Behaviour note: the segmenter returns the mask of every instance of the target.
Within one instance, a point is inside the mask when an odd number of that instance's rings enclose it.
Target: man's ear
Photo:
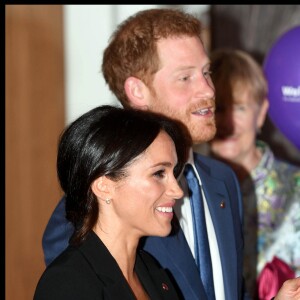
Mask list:
[[[127,78],[124,84],[124,86],[125,92],[129,101],[130,106],[134,108],[143,109],[147,109],[148,105],[147,100],[147,93],[149,93],[148,89],[144,83],[139,79],[133,76]]]
[[[104,200],[109,199],[111,199],[111,180],[109,179],[105,176],[102,176],[93,181],[92,185],[91,183],[91,188],[96,197]]]

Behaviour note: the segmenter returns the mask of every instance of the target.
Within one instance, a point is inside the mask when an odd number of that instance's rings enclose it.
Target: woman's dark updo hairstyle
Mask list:
[[[137,157],[147,149],[161,131],[165,131],[173,140],[176,148],[178,162],[173,173],[177,177],[181,171],[188,157],[188,150],[191,145],[191,138],[185,127],[180,123],[159,114],[140,110],[122,108],[105,105],[95,108],[84,114],[73,122],[63,131],[59,141],[57,163],[57,171],[59,180],[66,197],[66,218],[75,226],[75,231],[70,241],[73,244],[79,244],[84,240],[87,233],[92,230],[97,221],[99,209],[97,199],[91,189],[92,182],[99,177],[105,175],[115,182],[127,176],[126,169],[133,161]]]

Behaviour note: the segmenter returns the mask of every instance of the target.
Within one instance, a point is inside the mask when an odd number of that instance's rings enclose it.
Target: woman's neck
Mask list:
[[[142,285],[134,269],[135,265],[137,252],[137,248],[139,240],[138,238],[133,238],[129,239],[128,234],[124,233],[122,234],[118,234],[106,233],[102,230],[96,227],[94,230],[116,261],[124,276],[133,292],[138,300],[151,300]]]

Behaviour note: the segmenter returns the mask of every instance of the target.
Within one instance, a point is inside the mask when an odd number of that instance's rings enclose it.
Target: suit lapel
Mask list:
[[[113,257],[105,246],[99,238],[94,232],[90,232],[86,240],[79,248],[79,249],[90,264],[91,267],[94,271],[104,287],[104,295],[109,299],[114,299],[135,300],[134,294],[132,292],[117,263]]]
[[[218,245],[220,254],[224,281],[226,282],[225,286],[225,294],[230,295],[237,295],[235,290],[237,279],[237,266],[236,253],[235,230],[232,219],[231,204],[231,200],[226,188],[225,183],[211,176],[210,171],[208,166],[204,164],[195,157],[195,165],[201,179],[203,189],[209,209],[215,230]],[[226,290],[227,289],[233,289],[230,291]]]

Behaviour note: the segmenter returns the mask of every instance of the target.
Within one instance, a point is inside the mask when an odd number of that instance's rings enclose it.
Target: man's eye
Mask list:
[[[190,76],[184,76],[180,78],[180,81],[187,81],[188,80]]]

